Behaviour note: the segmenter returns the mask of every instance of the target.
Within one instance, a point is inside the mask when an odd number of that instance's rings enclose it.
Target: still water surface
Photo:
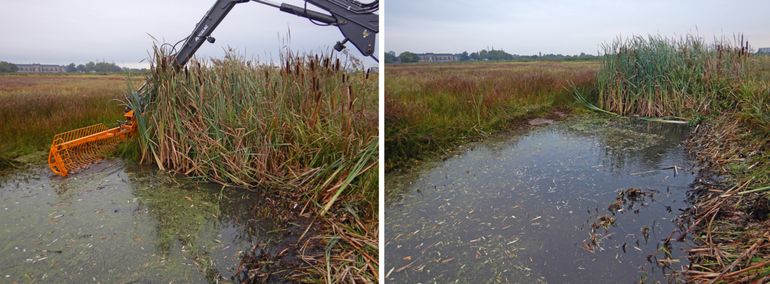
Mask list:
[[[666,281],[665,271],[650,263],[665,256],[659,249],[660,244],[676,227],[674,220],[687,205],[686,192],[694,179],[692,166],[681,144],[689,129],[680,125],[583,118],[540,127],[512,137],[474,144],[468,149],[444,161],[432,163],[412,174],[388,177],[386,181],[389,194],[386,202],[385,235],[385,262],[386,281],[396,283],[458,282],[464,283],[504,282],[533,283],[632,283],[642,279]],[[634,202],[626,202],[610,211],[610,205],[618,201],[618,192],[637,187],[643,194]],[[591,228],[602,216],[614,218],[614,226]],[[683,244],[673,246],[672,256],[683,261]]]
[[[118,161],[106,161],[68,178],[55,177],[45,168],[39,167],[0,177],[0,279],[1,283],[36,282],[167,283],[171,282],[200,283],[227,280],[236,273],[242,255],[256,244],[270,244],[279,240],[286,225],[273,220],[262,207],[264,203],[259,194],[243,190],[225,189],[209,184],[200,184],[173,178],[153,170],[124,165]]]

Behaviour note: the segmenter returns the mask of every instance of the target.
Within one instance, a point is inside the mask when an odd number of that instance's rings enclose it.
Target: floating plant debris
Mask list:
[[[601,216],[591,225],[593,229],[603,228],[605,229],[609,229],[609,227],[615,224],[615,218],[609,215],[604,215],[602,216]]]
[[[643,274],[650,281],[666,282],[668,278],[655,261],[647,262],[646,256],[658,253],[658,242],[646,242],[640,228],[648,226],[648,239],[655,240],[655,233],[676,229],[673,220],[679,212],[673,209],[686,207],[686,191],[693,178],[690,172],[680,170],[689,163],[680,142],[687,132],[684,126],[589,118],[586,124],[582,119],[557,122],[531,130],[522,135],[472,144],[453,156],[427,164],[414,175],[390,176],[385,180],[390,192],[398,192],[398,196],[386,199],[385,280],[392,283],[472,282],[482,279],[505,282],[621,282],[638,281]],[[683,251],[675,246],[671,248],[672,259],[680,259]],[[659,170],[672,165],[679,166],[679,175],[672,170]],[[584,131],[575,129],[575,125],[590,124]],[[618,204],[615,210],[603,211],[612,203]]]
[[[645,198],[649,198],[651,202],[654,201],[654,196],[657,191],[655,190],[644,190],[637,188],[631,188],[626,189],[618,191],[617,196],[614,201],[608,206],[608,210],[613,213],[620,212],[624,210],[624,205],[627,205],[626,209],[632,209],[637,204],[644,206]]]

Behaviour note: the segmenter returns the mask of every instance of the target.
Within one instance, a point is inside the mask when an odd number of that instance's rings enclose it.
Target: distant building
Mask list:
[[[443,54],[425,53],[423,54],[415,54],[419,57],[419,62],[439,63],[440,62],[452,62],[460,60],[455,55],[451,54]]]
[[[15,64],[18,68],[18,73],[63,73],[67,71],[64,66],[53,65],[33,64]]]
[[[757,54],[768,55],[770,55],[770,48],[759,48],[757,52]]]

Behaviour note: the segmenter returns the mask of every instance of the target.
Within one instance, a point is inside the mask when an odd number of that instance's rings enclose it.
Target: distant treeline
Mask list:
[[[66,71],[70,73],[78,72],[83,73],[114,73],[128,71],[146,71],[146,69],[140,69],[124,68],[117,65],[113,63],[105,62],[87,62],[89,63],[76,65],[75,63],[71,63],[68,65],[64,66]]]
[[[8,62],[2,61],[0,61],[0,73],[17,72],[18,68],[16,65]]]
[[[63,66],[65,71],[69,73],[104,73],[135,72],[143,72],[148,70],[146,69],[123,68],[114,63],[104,62],[92,62],[94,61],[77,65],[73,63]],[[0,61],[0,73],[9,73],[18,72],[18,65],[4,61]]]
[[[454,54],[456,61],[537,61],[548,60],[559,61],[564,60],[568,61],[573,60],[591,60],[598,59],[599,56],[582,53],[578,55],[547,54],[529,55],[510,54],[502,50],[491,49],[489,50],[484,49],[480,51],[469,53],[465,51],[461,53]],[[419,57],[417,54],[407,51],[401,53],[397,55],[394,51],[385,52],[385,63],[410,63],[419,62]]]

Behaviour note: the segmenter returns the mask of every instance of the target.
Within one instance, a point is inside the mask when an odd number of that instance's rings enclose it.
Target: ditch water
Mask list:
[[[210,184],[201,184],[174,178],[150,169],[124,165],[118,161],[105,161],[67,178],[54,177],[47,168],[35,168],[0,177],[0,279],[2,283],[29,282],[174,283],[228,282],[236,273],[242,257],[256,245],[268,248],[282,241],[287,224],[270,216],[265,199],[256,193],[244,190],[226,189]]]
[[[619,283],[666,281],[668,272],[653,263],[666,258],[661,242],[677,228],[674,220],[687,205],[686,193],[694,179],[693,170],[681,143],[689,131],[687,126],[668,124],[581,118],[539,127],[514,137],[477,143],[448,159],[426,165],[415,173],[386,178],[387,192],[397,192],[387,196],[385,223],[385,280],[396,283],[474,283],[497,282],[535,283],[542,282],[565,283]],[[686,261],[683,243],[675,243],[668,259]],[[680,264],[674,261],[671,267],[678,269]]]

